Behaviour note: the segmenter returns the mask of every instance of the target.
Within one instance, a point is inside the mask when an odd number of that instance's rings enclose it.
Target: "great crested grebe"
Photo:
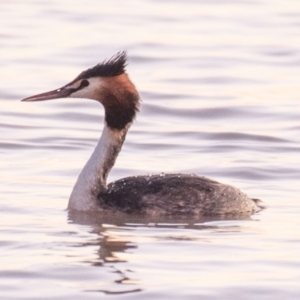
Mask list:
[[[59,89],[29,97],[22,100],[28,102],[70,97],[93,99],[101,103],[105,110],[105,122],[101,137],[92,155],[81,172],[74,187],[69,200],[68,209],[79,211],[100,211],[110,210],[128,213],[139,213],[153,215],[186,215],[209,216],[231,214],[246,214],[250,215],[259,209],[261,204],[260,200],[252,199],[234,187],[216,182],[207,178],[194,175],[180,174],[134,176],[121,179],[107,185],[107,177],[116,160],[125,139],[126,134],[134,119],[139,108],[139,94],[125,71],[127,57],[126,52],[121,52],[110,59],[83,72],[72,81]]]

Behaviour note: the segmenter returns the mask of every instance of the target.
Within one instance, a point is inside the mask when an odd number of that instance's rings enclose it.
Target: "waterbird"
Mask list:
[[[140,95],[126,72],[127,56],[126,51],[122,51],[95,66],[84,71],[69,83],[58,89],[28,97],[22,100],[27,102],[40,101],[69,97],[91,99],[100,102],[103,106],[105,111],[103,131],[94,151],[81,172],[70,196],[68,206],[69,211],[94,212],[116,211],[128,214],[167,215],[214,216],[244,214],[242,215],[250,215],[262,208],[262,202],[257,199],[252,199],[235,187],[193,174],[162,174],[131,176],[107,184],[107,177],[115,162],[124,142],[127,133],[139,110],[140,102]]]

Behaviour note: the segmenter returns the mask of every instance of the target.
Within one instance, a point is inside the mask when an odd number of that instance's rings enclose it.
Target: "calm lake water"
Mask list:
[[[296,0],[219,0],[157,1],[153,0],[105,1],[94,0],[80,1],[8,1],[0,0],[0,154],[0,299],[194,299],[300,299],[300,86],[300,2]],[[60,87],[74,78],[83,70],[93,66],[123,49],[128,50],[129,62],[127,70],[140,92],[143,101],[141,111],[129,134],[109,180],[136,174],[168,172],[191,172],[236,186],[252,197],[263,199],[268,208],[246,220],[205,220],[174,218],[152,220],[142,217],[71,215],[66,209],[69,195],[81,169],[91,153],[101,133],[104,109],[96,102],[79,99],[71,99],[34,103],[20,103],[21,98]]]

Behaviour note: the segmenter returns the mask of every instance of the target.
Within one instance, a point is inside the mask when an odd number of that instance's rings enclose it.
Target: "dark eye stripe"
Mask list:
[[[79,86],[80,87],[75,88],[71,88],[69,89],[70,93],[73,93],[82,89],[85,87],[87,87],[89,85],[89,81],[87,80],[82,80]]]

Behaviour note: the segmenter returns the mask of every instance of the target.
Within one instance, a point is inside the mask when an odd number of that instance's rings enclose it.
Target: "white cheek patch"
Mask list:
[[[70,97],[79,98],[85,98],[97,100],[100,100],[101,95],[101,91],[103,84],[103,80],[100,78],[90,78],[86,80],[89,82],[89,85],[75,92],[70,94]],[[78,81],[79,85],[76,82],[76,84],[77,88],[80,86],[80,82],[82,81]],[[69,88],[76,88],[76,87],[72,86]]]

